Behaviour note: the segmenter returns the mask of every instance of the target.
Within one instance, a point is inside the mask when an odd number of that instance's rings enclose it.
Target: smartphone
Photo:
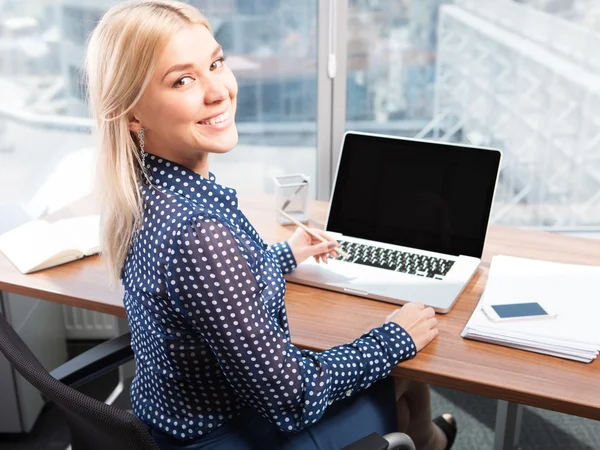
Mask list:
[[[499,322],[519,320],[527,320],[548,319],[555,318],[556,314],[540,304],[536,302],[530,302],[526,303],[500,304],[485,305],[482,309],[489,319],[495,322]]]

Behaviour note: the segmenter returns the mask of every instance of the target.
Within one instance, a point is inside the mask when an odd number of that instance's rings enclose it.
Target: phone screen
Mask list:
[[[509,318],[529,316],[539,316],[548,314],[537,302],[533,302],[531,303],[508,304],[498,305],[491,305],[491,306],[500,318]]]

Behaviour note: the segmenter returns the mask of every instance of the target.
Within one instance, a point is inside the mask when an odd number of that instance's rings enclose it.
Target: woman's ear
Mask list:
[[[141,124],[140,122],[136,117],[132,115],[129,119],[128,124],[128,129],[133,132],[137,133],[140,128],[141,128]]]

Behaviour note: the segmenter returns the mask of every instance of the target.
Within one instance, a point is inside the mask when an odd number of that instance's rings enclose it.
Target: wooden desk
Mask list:
[[[393,370],[394,375],[514,402],[600,420],[600,361],[586,364],[463,339],[459,336],[483,291],[492,255],[503,254],[561,262],[600,265],[600,241],[494,226],[488,234],[482,265],[450,313],[438,316],[440,332],[439,337],[411,361],[403,362]],[[373,327],[378,326],[396,306],[384,303],[289,283],[286,301],[293,341],[298,347],[320,350],[351,341]],[[19,273],[4,256],[0,253],[0,290],[7,291],[120,316],[125,316],[121,290],[111,291],[107,285],[106,271],[97,256],[26,276]],[[242,209],[268,243],[286,239],[294,230],[276,224],[272,198],[265,196],[241,198]],[[312,226],[323,226],[326,212],[326,202],[313,202],[311,208]]]

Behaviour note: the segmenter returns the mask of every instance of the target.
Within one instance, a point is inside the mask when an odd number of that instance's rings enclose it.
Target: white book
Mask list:
[[[60,220],[52,223],[41,220],[31,221],[5,233],[0,236],[0,250],[17,268],[20,272],[27,274],[82,258],[86,256],[98,253],[100,249],[99,238],[99,215],[93,215]]]

